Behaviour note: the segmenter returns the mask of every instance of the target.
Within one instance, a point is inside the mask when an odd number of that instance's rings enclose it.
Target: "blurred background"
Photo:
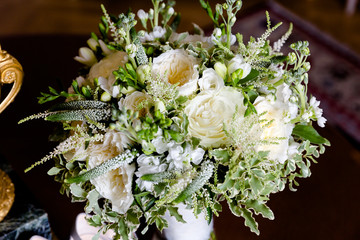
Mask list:
[[[300,1],[280,0],[273,1],[259,0],[243,0],[243,8],[239,15],[236,30],[247,36],[252,35],[259,36],[264,29],[264,13],[267,8],[274,22],[283,21],[287,27],[289,22],[293,22],[296,30],[289,42],[301,39],[310,41],[312,56],[310,60],[313,67],[309,91],[321,100],[328,123],[325,129],[318,129],[322,135],[330,140],[332,145],[312,168],[313,175],[308,179],[301,179],[298,192],[294,193],[287,190],[272,197],[269,203],[275,215],[275,220],[271,221],[257,217],[261,234],[259,237],[251,233],[244,225],[243,220],[232,216],[224,205],[224,212],[220,217],[215,219],[215,230],[218,239],[278,239],[360,239],[360,154],[359,150],[360,126],[360,2],[353,0],[304,0]],[[56,88],[66,87],[76,77],[80,64],[72,60],[80,47],[85,46],[91,32],[98,32],[98,23],[102,14],[100,3],[104,4],[109,13],[116,14],[126,11],[130,6],[135,13],[139,9],[146,10],[151,7],[151,1],[109,0],[0,0],[0,45],[18,59],[23,66],[25,73],[24,83],[21,91],[16,99],[0,116],[0,161],[7,162],[13,167],[14,173],[27,190],[26,194],[17,194],[25,198],[32,198],[35,205],[45,211],[48,215],[52,231],[56,239],[68,239],[76,216],[85,206],[81,203],[72,204],[68,198],[59,194],[59,185],[45,173],[51,168],[51,161],[37,168],[24,175],[23,170],[53,149],[54,144],[48,142],[47,138],[55,126],[50,123],[37,120],[17,126],[19,120],[34,113],[41,112],[50,105],[38,106],[36,97],[50,85]],[[196,0],[178,0],[174,10],[182,13],[182,20],[178,31],[191,31],[194,22],[207,31],[212,29],[211,22]],[[2,228],[6,220],[0,224],[0,240]],[[217,1],[211,0],[210,4],[214,7]],[[21,239],[28,239],[29,235],[23,235]]]

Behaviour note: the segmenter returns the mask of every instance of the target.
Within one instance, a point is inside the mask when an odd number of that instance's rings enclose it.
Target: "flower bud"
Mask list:
[[[97,59],[93,52],[90,48],[84,47],[83,47],[79,49],[79,56],[77,56],[74,58],[75,60],[88,66],[92,66],[93,64],[97,63]]]
[[[226,79],[227,73],[227,68],[225,64],[220,62],[216,62],[214,66],[214,68],[216,72],[222,79]]]
[[[91,38],[87,40],[87,43],[90,48],[94,51],[96,51],[96,50],[99,45],[99,44],[95,39]]]
[[[156,99],[155,106],[155,111],[159,110],[161,113],[164,113],[166,110],[165,104],[162,102],[164,101],[162,101],[158,99],[157,101]]]
[[[140,81],[143,85],[145,82],[148,75],[149,77],[150,73],[150,66],[146,65],[142,65],[138,67],[136,71],[137,75],[139,79],[139,83]]]
[[[172,7],[171,6],[168,10],[168,15],[173,15],[174,13],[174,8]]]
[[[140,9],[137,13],[138,18],[142,20],[145,19],[149,18],[148,17],[148,14],[142,9]]]
[[[129,88],[123,88],[121,89],[121,93],[125,94],[129,94],[135,92],[136,90],[136,89],[130,86],[127,87]]]
[[[109,49],[105,43],[106,42],[104,42],[101,40],[99,40],[99,44],[101,49],[102,50],[104,55],[107,56],[111,54],[112,52],[113,54],[113,50]]]
[[[100,100],[104,102],[109,102],[111,99],[111,95],[107,92],[106,91],[102,93]]]

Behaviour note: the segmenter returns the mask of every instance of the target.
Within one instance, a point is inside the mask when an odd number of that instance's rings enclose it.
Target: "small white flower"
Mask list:
[[[216,72],[221,78],[225,80],[226,78],[227,72],[227,68],[225,64],[220,62],[216,62],[214,66],[214,68]]]
[[[269,151],[268,158],[272,160],[276,161],[280,163],[284,163],[288,158],[289,140],[291,136],[294,125],[290,121],[295,115],[290,112],[290,103],[283,101],[284,96],[275,98],[271,95],[266,96],[268,97],[258,97],[255,102],[254,105],[256,109],[259,114],[263,114],[260,119],[271,121],[267,126],[266,123],[260,137],[261,140],[266,141],[275,142],[278,144],[261,144],[256,147],[257,151]],[[278,94],[283,94],[283,91],[278,90]]]
[[[176,141],[171,141],[171,142],[167,144],[168,150],[168,155],[166,159],[169,164],[169,170],[175,169],[176,170],[183,170],[189,167],[191,162],[192,162],[197,165],[201,162],[205,153],[204,149],[200,148],[195,148],[197,149],[193,150],[191,145],[189,144],[185,146],[185,149],[181,144],[174,142]]]
[[[140,9],[139,11],[138,9],[137,16],[140,18],[138,19],[145,20],[143,19],[148,19],[149,15],[142,9]]]
[[[135,174],[138,178],[136,182],[139,186],[141,190],[145,190],[151,192],[153,192],[154,183],[149,181],[145,181],[141,180],[141,176],[148,174],[151,174],[163,172],[167,169],[167,164],[165,163],[161,163],[160,158],[159,156],[148,156],[144,154],[142,154],[137,158],[137,162],[139,167]]]
[[[201,91],[206,90],[219,90],[225,86],[224,81],[216,72],[214,69],[210,68],[209,68],[205,70],[204,69],[202,77],[199,79],[198,83]]]
[[[317,119],[317,122],[318,126],[323,127],[325,127],[325,122],[326,124],[327,119],[323,117],[321,117]]]
[[[168,14],[171,15],[175,14],[174,13],[174,8],[172,7],[171,6],[168,10]]]
[[[245,78],[251,71],[251,65],[245,62],[244,61],[241,55],[235,55],[235,57],[230,60],[228,64],[228,72],[230,76],[231,74],[239,69],[242,69],[242,75],[238,77],[240,77],[240,79]]]
[[[137,46],[134,44],[130,44],[126,46],[125,49],[127,54],[132,58],[134,58],[136,55],[137,50]]]
[[[213,36],[217,39],[219,39],[221,37],[222,33],[221,29],[219,28],[215,28],[212,34],[212,36]]]
[[[149,33],[145,32],[145,33],[144,37],[141,37],[140,39],[142,42],[149,41],[151,42],[156,40],[157,39],[162,39],[166,32],[166,29],[159,26],[155,26],[153,29],[153,31]]]
[[[167,143],[162,135],[162,134],[160,135],[151,141],[151,142],[154,146],[156,150],[157,153],[162,154],[168,150],[168,146],[167,144],[169,143]]]
[[[83,47],[79,49],[79,56],[76,56],[74,59],[79,62],[88,66],[91,66],[97,63],[97,59],[95,55],[91,49],[86,47]]]

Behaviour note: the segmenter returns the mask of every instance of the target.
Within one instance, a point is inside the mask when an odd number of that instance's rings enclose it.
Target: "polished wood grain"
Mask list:
[[[0,41],[2,36],[32,34],[87,34],[93,31],[96,32],[99,19],[102,14],[99,4],[103,3],[110,12],[116,14],[124,11],[131,7],[136,11],[141,8],[148,9],[151,5],[151,0],[138,0],[136,1],[126,0],[18,0],[0,0]],[[354,14],[350,15],[346,14],[346,0],[305,0],[299,1],[275,0],[304,19],[309,21],[317,27],[351,48],[358,53],[360,53],[360,12],[359,8],[355,8]],[[180,31],[192,30],[192,23],[196,23],[202,27],[208,27],[211,23],[205,12],[201,10],[198,1],[190,0],[178,0],[175,9],[182,14],[182,22],[180,26]],[[267,0],[243,0],[243,12],[257,4]],[[211,0],[209,1],[213,6],[219,1]]]

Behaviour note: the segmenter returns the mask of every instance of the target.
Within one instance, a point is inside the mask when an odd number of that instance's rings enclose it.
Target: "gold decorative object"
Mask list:
[[[1,49],[1,44],[0,47],[0,97],[1,95],[1,88],[3,84],[8,84],[13,83],[11,90],[5,99],[1,102],[0,107],[0,113],[13,101],[15,97],[18,93],[21,87],[23,78],[23,71],[22,67],[18,61],[4,50]]]
[[[9,177],[4,171],[0,170],[0,222],[2,221],[10,210],[12,205],[14,201],[15,196],[14,189],[14,185]]]

